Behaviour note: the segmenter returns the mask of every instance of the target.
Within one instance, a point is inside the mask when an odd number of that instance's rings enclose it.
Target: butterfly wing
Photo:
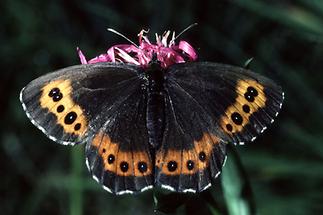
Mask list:
[[[88,65],[81,65],[65,68],[38,78],[29,83],[20,93],[20,99],[27,115],[34,124],[50,138],[59,143],[64,144],[72,144],[84,142],[89,133],[90,124],[94,125],[98,122],[97,118],[99,117],[106,103],[112,104],[120,99],[123,93],[119,88],[123,88],[133,80],[138,78],[135,72],[135,68],[106,64],[90,64]]]
[[[21,91],[20,98],[27,115],[33,123],[51,139],[62,144],[71,144],[87,142],[86,153],[87,165],[94,178],[108,190],[114,193],[134,192],[152,187],[152,161],[149,150],[147,130],[145,122],[146,106],[146,96],[142,87],[144,81],[141,76],[141,71],[140,67],[123,64],[107,63],[81,65],[69,67],[43,76],[31,82]]]
[[[153,187],[153,169],[151,151],[148,144],[148,133],[146,125],[146,113],[147,99],[145,93],[141,87],[136,87],[136,89],[130,93],[128,89],[123,89],[127,95],[120,104],[105,112],[105,123],[99,128],[99,132],[90,139],[86,147],[86,163],[95,180],[102,184],[104,189],[108,191],[119,195],[127,193],[135,193],[144,191]]]
[[[157,153],[156,162],[157,169],[156,176],[157,183],[166,188],[181,192],[192,192],[201,191],[210,186],[211,178],[215,178],[220,172],[225,159],[225,143],[241,143],[253,141],[258,134],[262,133],[278,114],[283,100],[283,93],[280,87],[271,80],[242,68],[219,64],[202,62],[200,63],[193,63],[177,64],[171,67],[167,72],[165,80],[165,111],[167,116],[163,141]]]
[[[233,66],[206,62],[200,63],[189,63],[176,65],[169,70],[168,75],[168,81],[172,87],[183,91],[194,101],[195,105],[199,105],[203,112],[211,118],[217,134],[221,136],[225,142],[244,144],[244,142],[252,141],[270,125],[278,114],[281,108],[284,97],[281,87],[276,84],[271,80],[265,77],[242,68]]]

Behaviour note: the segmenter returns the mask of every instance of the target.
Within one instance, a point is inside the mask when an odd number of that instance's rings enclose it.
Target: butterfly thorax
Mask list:
[[[159,146],[161,142],[164,130],[164,69],[162,69],[158,61],[152,61],[149,67],[146,71],[146,77],[148,81],[146,91],[147,89],[147,124],[149,140],[150,145],[155,148]]]

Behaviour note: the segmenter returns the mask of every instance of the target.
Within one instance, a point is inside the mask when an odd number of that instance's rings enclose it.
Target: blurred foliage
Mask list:
[[[0,117],[1,121],[0,134],[0,168],[1,172],[0,195],[0,210],[2,214],[157,214],[254,214],[322,214],[323,210],[323,99],[323,0],[273,0],[269,1],[261,0],[199,1],[147,1],[72,1],[3,0],[0,5],[1,14],[0,49],[1,64],[0,93]],[[153,32],[162,32],[169,29],[178,31],[195,22],[199,22],[198,26],[181,36],[198,48],[200,59],[242,66],[248,59],[253,58],[252,62],[248,65],[251,69],[272,78],[282,85],[286,93],[286,98],[281,115],[270,128],[253,143],[231,149],[222,177],[216,180],[210,190],[197,195],[182,195],[156,190],[133,196],[129,195],[117,197],[106,192],[92,180],[86,169],[84,162],[83,146],[66,147],[53,143],[29,122],[21,108],[18,98],[20,89],[33,79],[53,70],[79,63],[75,49],[79,45],[89,58],[103,52],[112,45],[125,42],[123,39],[106,31],[107,26],[114,28],[135,40],[137,34],[142,28],[149,29],[153,38]]]

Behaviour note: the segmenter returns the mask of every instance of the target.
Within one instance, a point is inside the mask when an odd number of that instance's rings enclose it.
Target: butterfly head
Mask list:
[[[80,58],[82,64],[90,64],[102,62],[120,62],[133,64],[144,67],[149,67],[153,64],[159,64],[161,68],[166,68],[174,64],[179,63],[183,63],[189,61],[193,61],[197,60],[197,55],[195,49],[186,41],[182,40],[177,43],[175,42],[176,38],[174,32],[167,31],[160,35],[156,34],[156,43],[151,43],[146,35],[148,31],[142,29],[138,35],[139,39],[139,45],[137,45],[128,39],[126,38],[132,44],[123,44],[115,45],[108,49],[106,53],[100,55],[88,61],[86,59],[81,50],[77,48],[78,54]],[[171,40],[168,39],[172,33]],[[113,32],[119,33],[113,30]]]
[[[152,53],[152,57],[149,63],[148,62],[148,67],[152,69],[158,69],[162,68],[162,63],[158,58],[158,53],[154,52]]]

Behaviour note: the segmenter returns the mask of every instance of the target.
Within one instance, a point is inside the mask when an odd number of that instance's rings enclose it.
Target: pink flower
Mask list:
[[[109,48],[107,52],[87,61],[84,55],[81,50],[77,48],[78,55],[82,64],[91,64],[101,62],[119,62],[130,63],[144,67],[147,67],[151,61],[155,52],[158,60],[163,68],[166,68],[173,64],[179,63],[183,63],[189,61],[193,61],[197,60],[197,55],[193,47],[187,42],[182,40],[177,44],[175,42],[175,33],[172,34],[172,38],[168,43],[168,38],[170,34],[170,31],[165,32],[162,36],[156,35],[156,44],[152,44],[149,40],[146,35],[147,31],[143,30],[138,34],[139,40],[139,46],[132,44],[125,44],[115,45]]]

